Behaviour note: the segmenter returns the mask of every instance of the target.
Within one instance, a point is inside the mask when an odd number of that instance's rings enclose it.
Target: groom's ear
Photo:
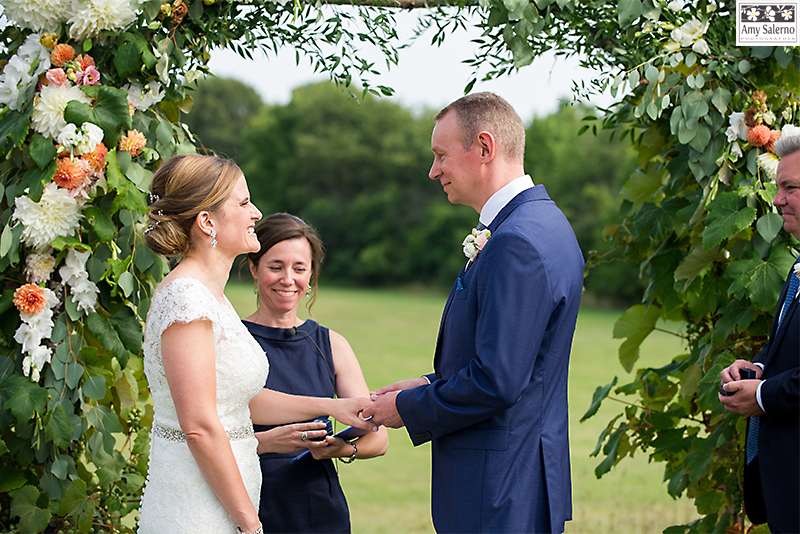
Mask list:
[[[484,131],[478,134],[476,141],[479,151],[480,157],[486,162],[488,162],[495,158],[497,148],[494,136],[490,132]]]

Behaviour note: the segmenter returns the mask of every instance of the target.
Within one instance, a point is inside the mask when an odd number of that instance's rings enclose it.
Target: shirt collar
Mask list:
[[[534,186],[532,179],[529,175],[524,175],[513,180],[492,195],[484,205],[480,213],[479,222],[488,227],[500,211],[515,197],[520,193]]]

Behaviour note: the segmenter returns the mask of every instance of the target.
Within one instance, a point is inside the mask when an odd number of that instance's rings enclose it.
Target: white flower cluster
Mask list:
[[[465,238],[462,243],[463,251],[468,260],[468,267],[474,261],[478,254],[485,246],[491,236],[491,232],[487,229],[478,231],[475,227]]]
[[[28,36],[24,44],[20,47],[15,55],[11,57],[0,75],[0,104],[4,104],[13,110],[19,111],[33,95],[28,93],[30,89],[34,89],[38,81],[38,77],[50,67],[50,51],[39,42],[40,35],[34,33]]]
[[[161,101],[165,95],[164,91],[160,91],[160,84],[156,81],[151,81],[145,86],[134,83],[122,87],[128,94],[128,102],[140,111],[145,111],[155,104]]]
[[[4,15],[19,26],[30,28],[35,31],[55,32],[62,22],[67,22],[71,39],[78,41],[91,38],[103,38],[101,31],[105,30],[116,31],[125,28],[135,20],[134,10],[138,2],[125,0],[0,0],[0,4],[4,9]]]
[[[666,48],[671,51],[676,51],[682,47],[686,48],[691,47],[694,52],[700,54],[708,54],[710,49],[703,36],[708,28],[708,23],[703,24],[699,19],[693,19],[672,30],[670,36],[672,40],[667,43]]]
[[[45,185],[40,202],[34,202],[27,196],[15,197],[15,209],[12,218],[21,222],[24,226],[21,240],[35,250],[41,251],[49,247],[55,238],[61,236],[70,236],[78,229],[80,220],[83,216],[80,212],[80,206],[77,200],[70,195],[68,191],[60,188],[55,183],[51,182]]]
[[[20,313],[22,323],[15,333],[14,340],[22,346],[22,351],[27,354],[23,360],[22,364],[24,376],[30,376],[33,381],[38,382],[45,363],[50,363],[52,352],[50,348],[41,344],[43,339],[49,339],[51,335],[54,324],[52,320],[53,313],[52,309],[60,302],[54,292],[47,288],[43,288],[46,305],[39,313],[35,314]]]
[[[71,151],[74,155],[78,155],[93,151],[97,145],[103,140],[104,134],[103,130],[98,126],[92,123],[84,122],[79,129],[75,124],[67,124],[60,132],[57,137],[57,142]]]
[[[70,248],[65,259],[65,263],[59,270],[59,274],[64,284],[70,286],[72,294],[72,301],[76,304],[78,309],[88,312],[95,311],[97,300],[98,289],[96,285],[89,280],[88,274],[85,268],[85,264],[90,254],[89,250],[82,252],[77,252],[75,248]]]

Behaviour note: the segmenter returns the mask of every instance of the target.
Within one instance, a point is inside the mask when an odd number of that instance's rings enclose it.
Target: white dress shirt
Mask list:
[[[532,179],[529,175],[524,175],[513,180],[505,186],[493,194],[487,201],[482,208],[480,214],[479,222],[488,227],[500,211],[516,196],[523,191],[533,187],[534,185]]]

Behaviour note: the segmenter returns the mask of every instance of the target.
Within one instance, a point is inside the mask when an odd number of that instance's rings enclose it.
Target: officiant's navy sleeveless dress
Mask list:
[[[310,455],[293,464],[289,462],[300,453],[267,453],[260,456],[262,483],[259,514],[265,533],[349,533],[351,529],[348,506],[332,460],[315,460]],[[269,327],[243,321],[249,331],[265,351],[269,361],[270,371],[266,384],[268,388],[290,394],[323,397],[334,397],[335,373],[328,329],[308,319],[295,333],[291,330]],[[275,427],[255,425],[256,433]]]

